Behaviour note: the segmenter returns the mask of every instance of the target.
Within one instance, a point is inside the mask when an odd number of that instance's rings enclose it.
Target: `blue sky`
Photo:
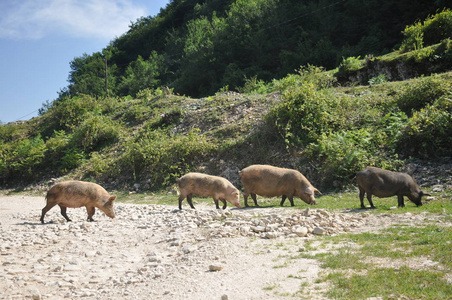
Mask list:
[[[115,38],[127,32],[130,24],[142,16],[154,16],[171,1],[169,0],[21,0],[6,1],[0,0],[0,120],[3,124],[14,121],[29,119],[37,115],[37,111],[47,100],[52,101],[58,97],[58,91],[68,85],[67,81],[70,69],[69,63],[76,57],[100,51]]]

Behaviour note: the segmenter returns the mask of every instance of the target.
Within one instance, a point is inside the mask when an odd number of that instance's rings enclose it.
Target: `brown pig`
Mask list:
[[[245,168],[239,172],[244,189],[244,203],[247,208],[248,206],[247,199],[250,194],[255,204],[258,207],[256,195],[260,195],[266,197],[282,196],[282,200],[280,204],[282,207],[287,197],[293,207],[294,206],[293,197],[295,196],[300,198],[305,202],[309,204],[316,204],[314,194],[321,194],[319,190],[314,187],[306,178],[306,177],[296,170],[276,167],[268,165],[252,165]]]
[[[116,196],[111,196],[104,188],[97,184],[89,182],[77,181],[65,181],[54,185],[47,193],[46,198],[47,204],[42,210],[42,214],[40,219],[43,224],[44,222],[44,216],[50,209],[56,205],[59,205],[62,215],[67,221],[71,221],[66,213],[67,208],[76,208],[84,206],[86,207],[88,215],[88,221],[93,221],[93,217],[96,207],[105,213],[108,217],[113,218],[116,216],[113,207],[113,202],[116,198]]]
[[[406,174],[407,173],[394,172],[374,167],[367,167],[367,168],[358,172],[356,176],[358,185],[361,208],[365,208],[363,201],[364,195],[367,192],[367,198],[372,208],[375,208],[371,199],[372,195],[382,198],[398,195],[398,207],[404,207],[404,196],[406,196],[418,206],[422,205],[421,197],[431,195],[422,191],[410,175]]]
[[[212,197],[215,203],[217,209],[219,209],[219,200],[222,200],[224,210],[227,206],[226,200],[240,209],[241,207],[239,200],[240,191],[230,182],[226,178],[198,173],[189,173],[176,180],[180,189],[179,203],[179,209],[182,210],[182,201],[186,198],[191,208],[195,208],[192,202],[192,196],[194,195],[200,197]]]

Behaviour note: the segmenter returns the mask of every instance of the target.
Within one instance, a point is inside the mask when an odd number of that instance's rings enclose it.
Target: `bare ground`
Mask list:
[[[45,203],[43,197],[9,196],[0,198],[0,299],[116,299],[325,299],[326,284],[316,282],[322,270],[316,260],[300,258],[288,260],[287,256],[296,256],[303,250],[305,241],[322,238],[321,236],[264,238],[244,236],[230,232],[220,235],[225,219],[212,220],[207,226],[198,226],[193,222],[214,210],[211,206],[198,205],[196,212],[190,210],[178,211],[175,206],[116,204],[116,219],[110,219],[97,210],[96,222],[85,222],[86,212],[84,208],[67,210],[73,222],[66,223],[55,207],[46,216],[46,225],[39,222],[41,210]],[[361,226],[350,227],[350,231],[365,231],[387,226],[395,222],[417,222],[426,216],[398,215],[397,220],[391,216],[377,216],[366,214],[359,216]],[[292,209],[267,208],[256,210],[251,214],[286,215],[294,214]],[[250,214],[250,210],[227,209],[231,215]],[[220,269],[212,272],[213,267]]]

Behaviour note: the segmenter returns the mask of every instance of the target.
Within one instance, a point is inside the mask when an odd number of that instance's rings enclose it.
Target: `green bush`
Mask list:
[[[426,48],[422,48],[411,51],[407,56],[406,59],[407,62],[413,62],[417,64],[430,61],[432,59],[433,59],[435,53],[435,49],[431,47],[424,47]]]
[[[119,138],[121,127],[119,124],[113,121],[108,117],[104,116],[96,115],[85,120],[80,126],[76,128],[72,137],[71,144],[75,147],[80,145],[82,149],[85,153],[101,149],[101,148],[117,141]]]
[[[18,140],[8,144],[0,143],[0,177],[7,179],[30,178],[35,176],[35,172],[43,160],[46,149],[43,139],[39,135],[33,138]]]
[[[281,135],[284,136],[286,145],[291,146],[297,146],[306,144],[314,141],[324,132],[330,130],[330,113],[330,106],[324,94],[318,92],[313,84],[307,83],[300,86],[292,86],[283,91],[284,101],[275,107],[270,113]]]
[[[330,73],[325,71],[324,67],[319,67],[308,64],[307,66],[302,66],[297,71],[300,76],[301,81],[311,83],[315,85],[318,90],[334,87],[337,83],[337,79]]]
[[[416,50],[423,48],[424,44],[424,41],[423,36],[424,38],[423,26],[421,22],[418,22],[410,26],[406,26],[405,30],[403,32],[404,38],[401,44],[400,49],[401,52],[404,53],[411,51]]]
[[[324,184],[329,184],[335,182],[338,186],[348,184],[356,172],[369,165],[377,166],[393,169],[400,165],[400,161],[395,153],[395,142],[401,135],[407,117],[403,114],[393,114],[389,113],[371,127],[345,131],[333,132],[329,134],[324,134],[315,142],[310,144],[306,149],[304,153],[309,160],[319,162],[318,173]]]
[[[434,77],[423,78],[417,81],[415,81],[410,85],[405,88],[399,95],[396,100],[399,108],[406,113],[410,115],[419,110],[427,105],[432,103],[447,93],[450,89],[450,84],[447,80],[443,79],[438,76],[432,76]]]
[[[262,80],[257,79],[257,76],[254,76],[250,78],[245,78],[245,82],[243,87],[242,88],[238,88],[239,93],[250,94],[265,94],[271,91],[271,84],[269,84]]]
[[[424,157],[439,156],[452,156],[452,91],[437,99],[431,104],[420,110],[413,113],[413,115],[409,120],[404,132],[399,141],[398,145],[400,150],[406,154]]]
[[[346,74],[355,71],[359,70],[363,65],[364,63],[360,58],[360,56],[356,57],[351,57],[343,58],[342,61],[339,66],[339,73],[342,74]]]
[[[452,11],[449,9],[447,9],[435,15],[428,18],[424,23],[424,41],[426,46],[432,45],[438,43],[444,39],[451,38],[452,36]]]
[[[318,172],[323,182],[331,183],[338,180],[342,184],[347,181],[352,174],[364,167],[369,163],[369,154],[365,149],[372,140],[372,134],[365,130],[355,131],[338,132],[330,134],[323,134],[315,143],[311,143],[307,148],[305,152],[307,156],[321,162]]]
[[[44,136],[51,136],[55,131],[62,130],[70,130],[76,127],[86,119],[87,115],[100,114],[102,111],[101,103],[94,97],[86,95],[78,95],[80,96],[68,97],[64,97],[53,102],[52,107],[42,116],[44,117],[41,123],[42,129],[41,131]]]
[[[372,86],[373,85],[384,83],[388,81],[386,74],[381,74],[377,76],[370,79],[369,78],[368,84]]]
[[[452,37],[452,11],[448,9],[429,17],[423,22],[417,22],[411,26],[407,26],[403,32],[404,38],[401,45],[400,50],[402,53],[421,49],[425,46],[428,46],[439,43],[443,40]]]
[[[306,66],[302,66],[298,69],[296,74],[290,74],[283,78],[278,80],[273,80],[273,85],[275,90],[283,91],[289,88],[299,86],[305,84],[311,84],[318,90],[334,87],[337,83],[337,79],[330,73],[325,71],[323,67],[317,67],[309,64]]]
[[[200,162],[205,159],[214,148],[214,144],[210,142],[206,136],[200,134],[199,130],[192,130],[186,134],[170,135],[162,130],[156,130],[143,133],[137,141],[129,141],[125,144],[124,154],[118,159],[118,167],[120,167],[123,173],[130,173],[135,181],[139,180],[141,177],[150,179],[150,186],[153,188],[160,188],[174,183],[176,178],[197,167]]]
[[[82,163],[85,156],[84,155],[81,151],[81,150],[77,149],[69,148],[71,149],[67,149],[64,153],[64,155],[61,159],[61,171],[66,172],[75,168],[79,167]]]

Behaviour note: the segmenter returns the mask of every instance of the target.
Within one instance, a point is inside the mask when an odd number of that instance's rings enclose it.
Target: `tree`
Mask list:
[[[121,95],[130,95],[135,96],[138,91],[148,88],[155,88],[159,86],[160,82],[159,78],[158,78],[163,67],[163,57],[159,55],[156,51],[152,51],[150,56],[148,60],[145,60],[140,56],[126,68],[125,75],[121,78],[121,82],[119,85],[119,90]]]
[[[99,51],[90,55],[85,53],[80,57],[75,58],[70,64],[71,69],[68,80],[69,84],[69,92],[71,95],[84,94],[99,97],[105,97],[107,94],[105,80],[106,76],[105,65],[105,58]],[[115,86],[116,79],[115,75],[116,71],[116,65],[110,65],[107,70],[108,74],[108,86],[113,87]]]

